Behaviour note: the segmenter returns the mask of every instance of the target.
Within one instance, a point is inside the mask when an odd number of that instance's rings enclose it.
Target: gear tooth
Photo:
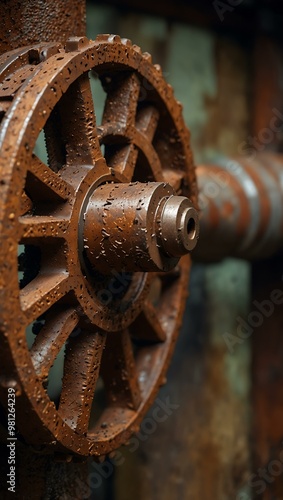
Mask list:
[[[99,463],[103,463],[106,459],[106,455],[101,455],[98,457],[98,461]]]
[[[108,40],[111,35],[109,34],[100,34],[96,36],[96,41],[100,42],[107,41],[108,41]]]
[[[40,54],[36,51],[34,49],[30,49],[29,54],[34,58],[35,56],[35,59],[39,58],[39,62],[45,61],[47,59],[53,55],[59,53],[64,50],[61,44],[53,44],[55,45],[47,46],[41,50]]]
[[[182,112],[183,109],[183,105],[180,101],[176,101],[178,106]]]
[[[162,70],[160,65],[158,64],[154,64],[154,68],[161,74],[162,74]]]
[[[152,57],[150,53],[146,52],[144,52],[143,55],[143,57],[147,62],[152,63]]]
[[[134,44],[133,46],[132,46],[135,51],[136,52],[140,54],[142,54],[142,51],[140,47]]]
[[[122,38],[121,41],[121,43],[127,46],[132,46],[132,44],[131,40],[126,38]]]
[[[108,36],[108,41],[112,43],[114,42],[119,43],[121,43],[121,39],[119,35],[112,34]]]
[[[84,36],[80,37],[71,37],[67,40],[65,48],[65,51],[68,52],[74,51],[86,46],[89,42],[88,38]]]
[[[109,459],[114,459],[116,455],[116,451],[113,451],[109,453],[108,456]]]

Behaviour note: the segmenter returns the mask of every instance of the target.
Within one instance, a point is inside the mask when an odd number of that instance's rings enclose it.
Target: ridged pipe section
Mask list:
[[[259,155],[254,159],[231,159],[223,160],[211,165],[201,165],[197,167],[197,176],[199,188],[200,228],[200,238],[193,255],[196,260],[209,261],[217,261],[227,257],[237,257],[247,259],[258,259],[271,256],[283,246],[283,155],[270,153],[264,153]]]

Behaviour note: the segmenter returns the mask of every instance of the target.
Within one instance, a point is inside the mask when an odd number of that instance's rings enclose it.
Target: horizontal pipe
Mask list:
[[[259,259],[274,255],[283,245],[283,155],[271,153],[259,154],[255,159],[226,159],[211,165],[201,165],[197,167],[197,176],[199,188],[200,223],[200,238],[193,255],[196,260],[207,261],[217,261],[227,257],[237,257],[245,259]]]

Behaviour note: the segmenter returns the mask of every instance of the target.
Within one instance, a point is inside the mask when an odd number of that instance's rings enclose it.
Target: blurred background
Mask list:
[[[282,259],[279,255],[267,261],[254,263],[230,259],[214,264],[194,263],[190,284],[190,292],[181,333],[167,380],[135,441],[122,451],[115,467],[110,459],[108,466],[90,465],[93,487],[92,498],[104,500],[227,500],[246,500],[254,498],[283,499],[283,345],[282,338],[283,312],[279,306],[243,339],[238,336],[239,324],[249,324],[249,314],[255,309],[254,300],[265,300],[274,288],[282,289]],[[212,161],[220,156],[242,156],[252,148],[254,154],[267,150],[281,151],[283,135],[283,65],[282,61],[283,19],[282,1],[272,0],[179,0],[169,1],[153,0],[87,1],[87,29],[90,39],[101,33],[114,33],[131,40],[153,56],[153,62],[161,65],[166,79],[173,86],[177,99],[183,103],[185,120],[191,132],[191,143],[196,164]],[[282,119],[278,132],[267,135],[262,134],[274,115],[274,109]],[[169,401],[172,406],[163,413],[164,419],[155,420],[156,409]],[[95,109],[102,110],[102,99],[97,93]]]

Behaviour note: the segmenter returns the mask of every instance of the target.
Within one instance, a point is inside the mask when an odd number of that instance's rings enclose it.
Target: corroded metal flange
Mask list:
[[[101,35],[94,42],[80,37],[69,40],[65,48],[52,44],[20,49],[0,57],[0,110],[2,121],[0,131],[0,295],[2,307],[0,319],[0,348],[1,356],[0,399],[5,406],[7,383],[16,388],[17,422],[20,433],[29,444],[83,456],[105,455],[126,441],[137,428],[163,381],[181,323],[187,292],[190,257],[184,254],[195,245],[198,229],[197,215],[193,205],[196,200],[196,184],[188,133],[182,117],[182,110],[162,76],[160,68],[152,65],[150,55],[116,36]],[[105,103],[101,126],[97,127],[89,75],[90,70],[96,73],[105,92]],[[50,389],[52,365],[63,371],[61,388],[55,396]],[[138,249],[129,248],[131,242],[122,240],[119,229],[124,222],[132,239],[137,238],[135,247],[143,249],[146,256],[140,259]],[[47,157],[38,157],[36,145],[44,131]],[[114,189],[118,195],[108,211],[102,207]],[[122,260],[118,249],[125,244],[127,259]],[[124,208],[133,213],[133,220],[121,216]],[[142,202],[153,208],[148,211],[138,210]],[[136,195],[139,189],[144,189],[144,200]],[[139,211],[144,215],[135,223]],[[147,229],[147,223],[151,234],[136,228]],[[117,259],[113,253],[114,244],[117,248]],[[121,200],[125,188],[128,194]]]

